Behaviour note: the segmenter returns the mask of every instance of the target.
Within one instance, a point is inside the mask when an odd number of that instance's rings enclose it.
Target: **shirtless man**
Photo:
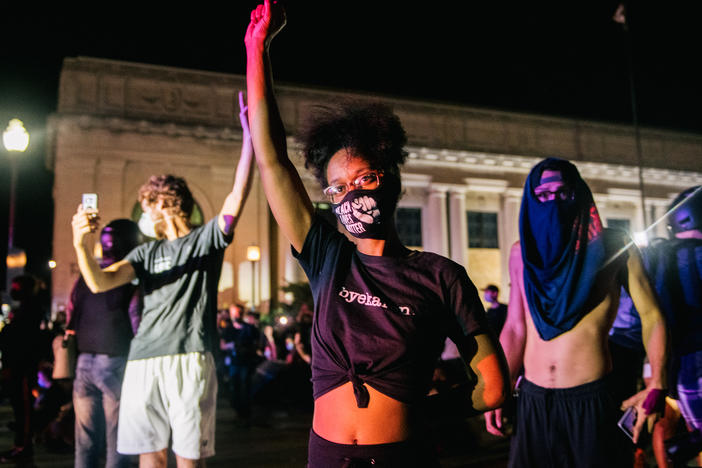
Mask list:
[[[536,165],[527,177],[520,215],[520,241],[512,247],[509,263],[511,286],[508,314],[500,339],[507,359],[513,386],[522,369],[524,375],[518,390],[517,423],[511,447],[510,466],[614,466],[623,466],[616,454],[625,449],[617,432],[618,402],[614,402],[609,393],[607,376],[612,369],[607,343],[608,332],[616,315],[621,285],[627,288],[641,317],[643,340],[652,369],[652,378],[647,387],[623,403],[622,409],[634,405],[638,415],[634,431],[635,442],[647,419],[651,430],[664,399],[666,332],[664,321],[642,266],[637,248],[609,230],[603,230],[591,193],[573,164],[550,157]],[[503,435],[502,414],[499,408],[486,414],[486,430],[495,435]]]

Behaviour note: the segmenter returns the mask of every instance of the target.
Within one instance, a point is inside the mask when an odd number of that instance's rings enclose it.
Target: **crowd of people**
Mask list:
[[[0,334],[4,394],[13,407],[15,444],[1,459],[10,461],[29,456],[37,435],[74,447],[77,466],[127,466],[138,459],[140,466],[166,466],[169,447],[182,467],[200,466],[215,453],[215,417],[218,390],[224,393],[242,426],[249,426],[259,406],[299,404],[312,412],[307,467],[351,466],[438,467],[442,444],[430,430],[438,411],[460,418],[483,418],[487,433],[510,438],[509,467],[641,467],[641,454],[650,448],[659,467],[684,465],[700,453],[702,416],[702,187],[685,189],[671,205],[668,216],[671,237],[639,249],[625,232],[604,227],[589,187],[572,162],[548,157],[532,167],[525,181],[519,220],[519,239],[510,249],[508,302],[500,303],[498,285],[485,285],[482,300],[466,269],[449,258],[404,247],[393,217],[403,191],[401,169],[407,157],[407,137],[398,116],[384,103],[350,102],[317,109],[297,134],[305,161],[330,204],[338,224],[333,225],[317,212],[287,151],[287,138],[274,93],[269,53],[272,40],[287,22],[281,3],[267,0],[253,11],[244,39],[247,53],[247,100],[239,93],[242,146],[232,188],[217,216],[200,227],[189,224],[194,200],[185,180],[175,175],[152,175],[137,193],[143,214],[138,224],[121,218],[101,228],[98,210],[79,206],[72,222],[74,250],[81,275],[73,289],[64,324],[56,324],[50,337],[42,336],[42,313],[36,303],[37,284],[29,277],[15,278],[12,293],[17,305]],[[296,303],[290,325],[283,328],[255,310],[236,303],[219,311],[217,288],[225,249],[231,242],[250,188],[254,159],[271,212],[309,280],[310,299]],[[100,232],[101,259],[93,257],[91,234]],[[72,369],[69,351],[74,345],[78,354]]]
[[[220,312],[218,323],[220,342],[219,352],[216,358],[220,388],[224,390],[241,426],[249,426],[252,422],[252,411],[255,405],[263,411],[258,416],[259,424],[267,424],[266,415],[272,408],[283,409],[293,406],[300,410],[311,409],[311,351],[310,347],[312,314],[311,304],[300,303],[296,312],[292,306],[289,311],[280,315],[284,321],[277,320],[268,313],[261,322],[261,314],[253,310],[247,310],[243,304],[233,304]]]
[[[35,441],[40,440],[53,450],[72,450],[73,432],[73,417],[70,382],[55,378],[53,344],[55,339],[63,340],[63,331],[66,324],[66,314],[58,313],[54,321],[50,321],[48,311],[44,308],[46,289],[45,284],[32,274],[23,274],[12,279],[10,295],[15,305],[0,322],[0,399],[10,404],[13,419],[6,423],[14,435],[13,446],[0,453],[0,463],[13,462],[17,459],[24,459],[32,456]]]

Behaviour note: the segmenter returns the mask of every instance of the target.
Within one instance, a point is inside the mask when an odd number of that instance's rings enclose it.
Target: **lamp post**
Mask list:
[[[14,153],[23,153],[29,145],[29,135],[21,120],[17,119],[12,119],[3,133],[3,143],[9,154],[10,176],[9,211],[8,236],[8,244],[6,264],[7,264],[6,285],[8,290],[13,275],[11,275],[12,270],[20,273],[26,264],[26,256],[23,250],[14,247],[14,242],[15,196],[17,180],[17,163]]]
[[[251,285],[252,289],[251,302],[251,310],[255,309],[255,264],[261,259],[261,254],[259,246],[253,245],[247,247],[247,259],[251,264]]]

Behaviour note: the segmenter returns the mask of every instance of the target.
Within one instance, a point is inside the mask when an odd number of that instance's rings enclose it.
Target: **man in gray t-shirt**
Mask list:
[[[132,341],[123,383],[118,432],[118,449],[119,453],[140,454],[140,466],[165,466],[170,439],[179,466],[197,466],[201,459],[214,455],[214,429],[217,383],[212,352],[217,341],[216,326],[217,287],[224,251],[231,239],[250,187],[253,154],[243,96],[239,93],[243,134],[242,150],[233,187],[218,216],[202,226],[193,228],[188,221],[195,203],[184,179],[171,175],[152,176],[139,192],[139,198],[144,214],[139,224],[143,232],[156,240],[133,249],[123,260],[101,269],[92,256],[87,234],[97,230],[97,211],[79,208],[73,219],[73,241],[79,267],[86,284],[95,293],[111,289],[138,279],[144,296],[143,315],[137,334]]]

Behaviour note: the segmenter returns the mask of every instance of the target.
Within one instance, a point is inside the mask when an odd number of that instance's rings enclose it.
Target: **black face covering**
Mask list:
[[[334,214],[352,236],[363,239],[369,238],[384,239],[388,221],[390,221],[394,210],[394,203],[387,194],[386,190],[387,184],[371,190],[351,190],[340,203],[332,204]]]

